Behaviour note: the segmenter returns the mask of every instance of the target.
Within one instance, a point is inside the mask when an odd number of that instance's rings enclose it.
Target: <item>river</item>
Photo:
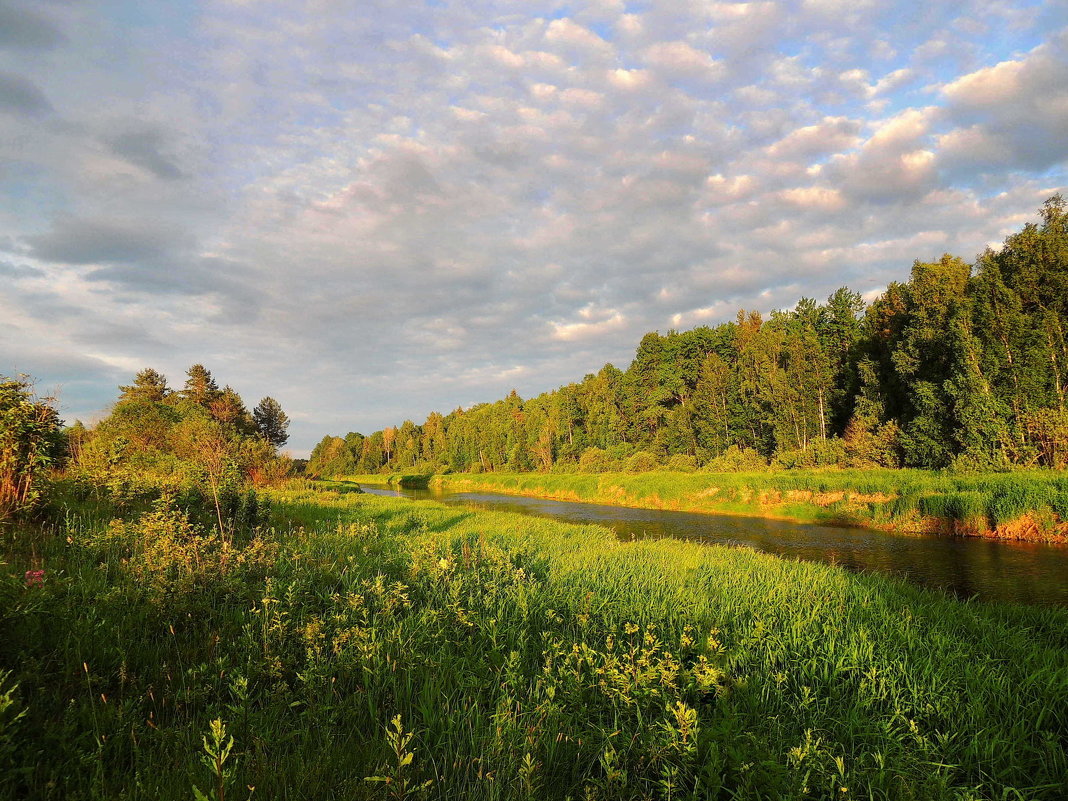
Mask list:
[[[709,543],[748,547],[783,557],[835,564],[850,570],[897,575],[919,585],[947,591],[960,597],[1068,607],[1068,546],[953,537],[896,535],[863,528],[822,526],[767,519],[632,508],[599,504],[550,500],[490,492],[454,492],[442,489],[408,489],[362,484],[365,493],[403,497],[551,518],[573,523],[602,525],[612,528],[620,538],[670,537]]]

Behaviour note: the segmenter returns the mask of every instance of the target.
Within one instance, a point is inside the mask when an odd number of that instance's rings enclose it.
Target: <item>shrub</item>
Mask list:
[[[741,448],[732,444],[727,450],[709,461],[704,468],[706,472],[750,472],[763,471],[768,468],[768,462],[756,450],[749,448]]]
[[[670,457],[666,465],[666,469],[670,471],[693,473],[698,469],[698,463],[695,456],[684,454],[677,454]]]
[[[846,460],[846,449],[844,443],[835,437],[827,440],[817,440],[811,443],[806,449],[780,452],[775,457],[773,466],[789,469],[815,467],[842,466]]]
[[[641,450],[636,452],[626,460],[625,472],[634,473],[649,472],[655,470],[661,465],[656,455],[648,451]]]
[[[42,497],[41,478],[44,470],[53,463],[58,453],[61,440],[59,419],[51,398],[37,398],[28,380],[0,378],[0,521],[34,507]]]
[[[618,467],[618,462],[610,458],[607,452],[601,448],[593,447],[588,447],[582,454],[579,461],[579,466],[580,472],[593,473],[597,473],[610,472]]]
[[[1027,413],[1021,416],[1021,423],[1028,442],[1037,452],[1040,464],[1056,469],[1068,468],[1068,410],[1043,409],[1038,411]]]
[[[887,467],[898,468],[902,466],[901,430],[895,420],[877,425],[866,419],[855,417],[848,425],[843,438],[844,452],[843,466],[855,468]]]

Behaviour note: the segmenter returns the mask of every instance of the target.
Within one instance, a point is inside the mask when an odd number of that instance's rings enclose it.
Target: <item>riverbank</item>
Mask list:
[[[938,534],[1026,541],[1068,543],[1068,476],[1061,472],[1041,471],[967,475],[915,470],[803,470],[770,472],[717,474],[702,473],[478,474],[348,476],[353,482],[402,484],[406,486],[438,486],[455,491],[493,491],[557,500],[581,501],[644,508],[774,518],[806,523],[864,526],[904,534]]]
[[[408,798],[530,799],[747,798],[1063,798],[1068,789],[1064,742],[1068,734],[1068,611],[1006,604],[967,604],[896,580],[728,548],[668,540],[620,542],[604,528],[358,494],[304,489],[272,493],[272,527],[219,535],[189,525],[179,510],[161,506],[108,525],[108,510],[61,509],[65,527],[5,536],[0,567],[0,672],[13,671],[0,681],[0,762],[0,798],[189,798],[193,788],[225,787],[227,797],[278,797],[384,799],[399,786]],[[234,742],[218,771],[204,764],[205,748],[221,750],[211,731],[213,719]]]

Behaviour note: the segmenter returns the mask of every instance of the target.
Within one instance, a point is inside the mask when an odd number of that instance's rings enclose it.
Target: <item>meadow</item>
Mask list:
[[[44,527],[4,529],[0,583],[0,798],[307,799],[778,799],[1055,799],[1068,793],[1068,610],[961,602],[893,580],[753,552],[672,541],[620,542],[606,529],[295,485],[218,533],[172,500],[125,502],[59,492]]]
[[[780,518],[812,523],[860,525],[907,533],[945,533],[1043,541],[1067,541],[1068,533],[1068,476],[1062,471],[1040,470],[977,474],[919,470],[843,470],[831,469],[722,473],[645,472],[641,473],[558,473],[407,475],[403,474],[347,476],[353,482],[440,486],[454,491],[483,490],[550,498],[649,508]]]

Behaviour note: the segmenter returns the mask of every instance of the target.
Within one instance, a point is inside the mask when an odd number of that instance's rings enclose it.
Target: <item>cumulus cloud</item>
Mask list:
[[[63,385],[69,414],[89,418],[137,368],[152,365],[179,383],[188,364],[202,362],[249,398],[274,395],[294,418],[293,445],[304,451],[327,431],[364,430],[500,396],[514,386],[527,396],[579,377],[609,361],[625,366],[644,331],[727,321],[739,307],[769,310],[846,285],[868,294],[906,276],[912,260],[951,251],[967,257],[1015,229],[1065,180],[1064,42],[1051,7],[1029,15],[974,0],[959,4],[716,2],[591,3],[367,2],[356,15],[333,1],[204,2],[191,14],[166,4],[142,4],[136,26],[116,6],[0,3],[0,360]]]
[[[947,165],[958,169],[1012,167],[1036,170],[1045,169],[1068,158],[1068,141],[1064,134],[1068,127],[1068,30],[1064,30],[1022,58],[1004,61],[957,78],[943,87],[942,93],[946,100],[944,115],[957,127],[942,136],[939,143]]]
[[[668,76],[682,76],[708,80],[714,80],[723,75],[723,66],[716,61],[706,52],[699,51],[684,41],[658,42],[646,49],[644,57],[647,64]]]
[[[858,144],[861,122],[843,117],[825,118],[820,123],[800,127],[769,147],[768,154],[774,158],[799,159],[807,159],[849,150]]]

